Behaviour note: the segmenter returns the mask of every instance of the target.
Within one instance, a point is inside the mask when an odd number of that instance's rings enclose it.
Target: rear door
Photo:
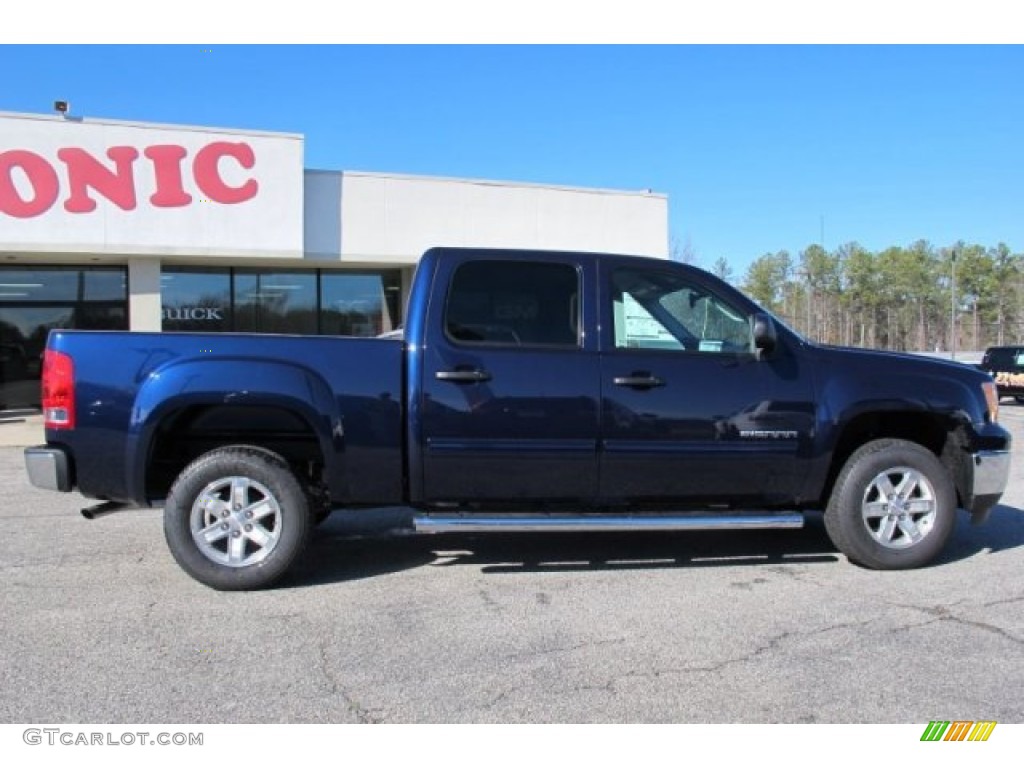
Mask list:
[[[600,366],[595,340],[583,331],[595,323],[586,285],[592,270],[588,256],[558,255],[524,258],[514,253],[473,255],[439,261],[428,319],[420,402],[424,496],[427,503],[481,502],[516,507],[543,501],[575,501],[592,499],[597,493],[597,450]]]

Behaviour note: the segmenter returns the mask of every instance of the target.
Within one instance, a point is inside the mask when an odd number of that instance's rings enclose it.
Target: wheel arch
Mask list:
[[[186,466],[202,455],[218,448],[241,445],[264,449],[282,457],[291,466],[297,477],[312,487],[326,485],[329,478],[336,475],[337,454],[324,448],[324,439],[315,428],[308,415],[292,404],[273,402],[264,404],[253,402],[242,405],[191,402],[169,411],[149,430],[149,438],[137,470],[142,476],[137,480],[147,501],[164,499],[174,480]]]
[[[268,447],[291,459],[313,455],[323,468],[322,475],[336,486],[342,476],[338,466],[343,452],[341,420],[336,401],[325,381],[316,372],[302,366],[285,362],[224,357],[169,365],[148,373],[140,386],[132,410],[126,447],[131,497],[145,504],[163,498],[169,484],[164,477],[168,463],[178,466],[179,471],[204,451],[229,444],[246,443]],[[340,496],[344,489],[331,486],[331,494]],[[165,470],[154,470],[154,462],[162,462]]]
[[[950,472],[959,503],[964,503],[970,486],[971,470],[967,448],[968,442],[965,424],[955,416],[930,411],[903,409],[862,412],[846,422],[838,433],[819,503],[824,506],[830,498],[838,476],[853,453],[869,442],[881,439],[899,439],[918,444],[934,454]]]

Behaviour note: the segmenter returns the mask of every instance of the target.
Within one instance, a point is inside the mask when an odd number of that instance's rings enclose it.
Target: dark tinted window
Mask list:
[[[228,269],[176,268],[165,268],[161,276],[162,328],[167,331],[217,332],[231,330],[231,277]]]
[[[48,332],[54,329],[84,329],[123,330],[127,328],[127,270],[122,267],[18,266],[0,266],[0,408],[38,407],[40,391],[39,381],[42,357]]]
[[[363,336],[373,336],[393,331],[400,325],[399,306],[401,291],[401,276],[398,269],[373,273],[323,272],[321,278],[321,332],[325,334]]]
[[[579,276],[575,267],[567,264],[500,261],[473,261],[460,266],[455,273],[449,291],[445,317],[445,327],[449,338],[456,342],[513,345],[577,346],[579,342]]]
[[[85,268],[51,267],[44,266],[28,268],[0,268],[0,303],[46,303],[88,301],[124,301],[127,297],[127,283],[126,270],[122,267],[101,267]]]
[[[317,303],[317,276],[315,272],[263,272],[238,270],[235,275],[235,329],[244,332],[296,334],[316,334],[318,330]]]
[[[1024,348],[1016,347],[1003,347],[999,348],[991,348],[987,350],[983,358],[983,365],[987,368],[1006,370],[1024,366]]]

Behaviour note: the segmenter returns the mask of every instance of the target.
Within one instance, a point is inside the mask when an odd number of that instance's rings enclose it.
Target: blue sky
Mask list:
[[[669,195],[671,235],[680,243],[688,242],[704,267],[724,256],[740,278],[751,260],[766,252],[799,251],[823,236],[827,248],[854,240],[873,250],[925,239],[940,247],[960,239],[1024,251],[1024,46],[778,46],[772,45],[498,46],[243,46],[194,44],[175,46],[0,46],[0,111],[49,113],[54,99],[68,99],[74,113],[90,117],[286,131],[305,134],[306,167],[407,173],[627,189],[651,189]]]

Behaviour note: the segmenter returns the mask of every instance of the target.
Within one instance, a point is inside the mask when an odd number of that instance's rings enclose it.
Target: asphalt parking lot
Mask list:
[[[354,535],[344,519],[333,518],[320,530],[302,567],[281,589],[256,593],[217,593],[191,580],[174,563],[164,544],[159,511],[138,509],[87,522],[78,513],[82,498],[34,490],[25,479],[19,448],[0,447],[1,596],[0,722],[219,723],[245,722],[432,723],[442,722],[921,723],[936,719],[1024,722],[1024,456],[1017,453],[1005,501],[981,528],[960,520],[951,546],[937,565],[913,572],[881,573],[853,567],[831,547],[819,518],[800,531],[716,533],[394,537]],[[1024,408],[1006,403],[1001,417],[1024,447]]]

